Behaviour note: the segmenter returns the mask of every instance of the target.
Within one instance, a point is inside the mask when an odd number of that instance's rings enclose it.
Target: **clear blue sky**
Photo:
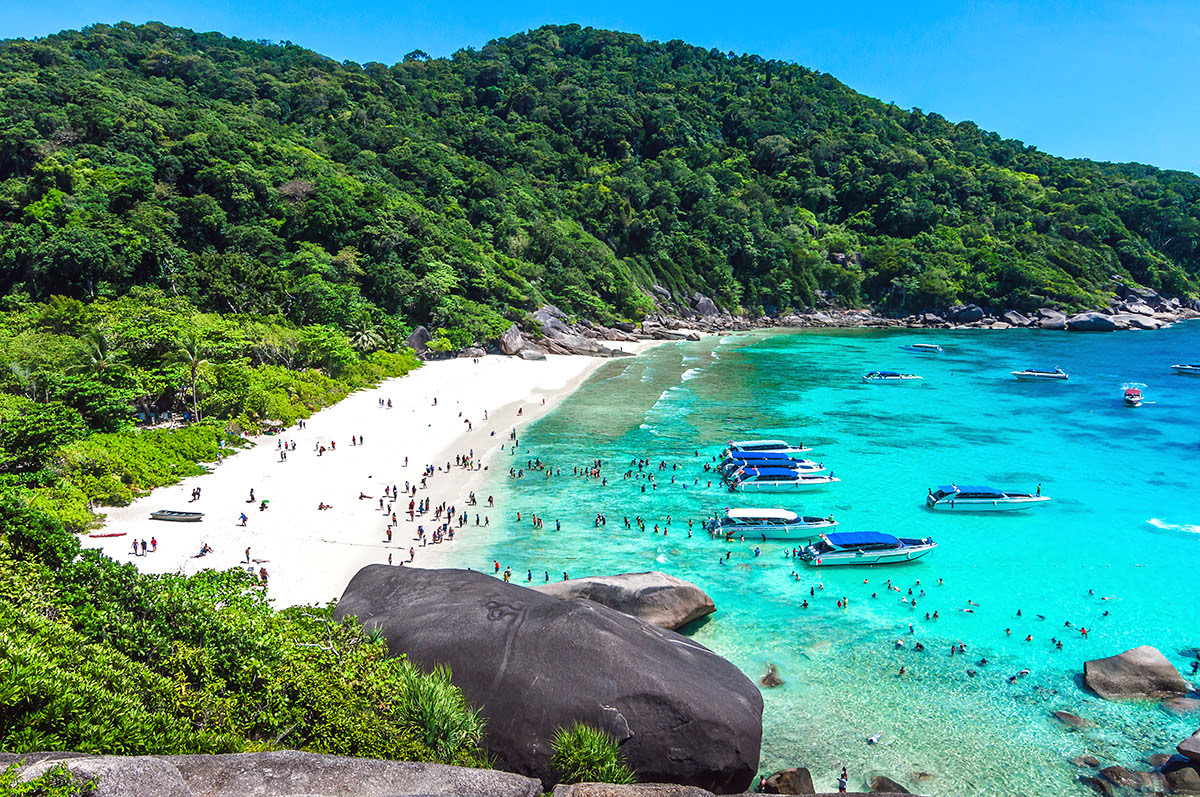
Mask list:
[[[907,2],[779,0],[773,3],[656,3],[619,0],[598,4],[533,1],[324,0],[58,0],[52,3],[0,0],[0,37],[36,37],[97,22],[157,22],[252,39],[288,40],[339,60],[395,62],[415,48],[439,56],[548,23],[575,23],[636,33],[655,40],[681,39],[696,45],[793,61],[831,74],[858,91],[904,107],[937,112],[954,121],[971,120],[986,128],[1061,156],[1144,163],[1200,173],[1200,0],[988,2]]]

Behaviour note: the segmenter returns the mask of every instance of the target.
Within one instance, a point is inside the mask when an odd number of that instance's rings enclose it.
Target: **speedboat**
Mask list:
[[[1010,372],[1018,381],[1065,381],[1069,379],[1069,375],[1060,368],[1055,368],[1054,371],[1031,368],[1023,370]]]
[[[798,556],[809,565],[817,566],[886,564],[911,561],[921,557],[938,546],[928,537],[923,539],[901,538],[879,532],[823,533],[817,541],[805,547]]]
[[[766,541],[771,540],[811,541],[824,529],[836,528],[838,524],[832,517],[802,516],[789,510],[773,508],[728,508],[723,516],[710,519],[704,526],[713,537],[723,535],[727,540],[737,535],[746,535]]]
[[[863,383],[876,384],[899,384],[909,381],[922,380],[920,376],[889,371],[877,371],[866,374],[862,378]]]
[[[1143,396],[1139,387],[1126,387],[1123,394],[1123,401],[1125,405],[1133,408],[1140,407],[1143,402]]]
[[[931,509],[941,511],[968,511],[972,512],[1011,511],[1025,509],[1049,502],[1051,498],[1040,495],[1040,485],[1036,494],[1003,491],[992,487],[981,486],[942,485],[935,490],[931,489],[927,495],[926,504]]]
[[[943,349],[940,345],[925,343],[915,343],[901,347],[904,350],[917,353],[943,353]]]
[[[164,510],[159,510],[151,513],[150,519],[179,522],[198,522],[202,520],[204,513],[199,512]]]
[[[730,441],[724,451],[722,456],[729,456],[735,452],[766,454],[781,454],[791,457],[813,450],[801,444],[797,446],[782,440],[744,440],[742,441]]]
[[[734,472],[729,478],[729,487],[731,491],[748,491],[787,492],[798,490],[819,488],[841,480],[834,477],[832,473],[826,475],[818,474],[808,474],[787,468],[769,467],[748,467]]]
[[[1195,363],[1191,364],[1180,364],[1172,365],[1171,368],[1179,374],[1192,375],[1200,375],[1200,363]]]
[[[825,470],[824,464],[805,459],[760,459],[756,457],[748,457],[744,459],[732,457],[724,459],[718,467],[718,471],[727,477],[741,468],[760,467],[769,467],[784,468],[801,472],[812,473],[817,473]]]

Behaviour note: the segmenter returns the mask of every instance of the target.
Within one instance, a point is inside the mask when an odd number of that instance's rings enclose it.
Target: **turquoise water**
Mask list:
[[[1200,361],[1200,324],[1156,332],[1085,335],[1030,331],[891,332],[866,330],[752,334],[663,346],[635,359],[607,363],[554,412],[522,433],[514,466],[537,456],[564,474],[510,479],[503,457],[492,466],[497,505],[490,534],[463,534],[464,564],[488,570],[493,559],[514,570],[514,580],[553,578],[656,569],[693,581],[711,594],[719,610],[693,637],[735,663],[755,681],[772,661],[786,684],[765,691],[762,773],[789,765],[808,766],[819,786],[831,788],[842,763],[850,769],[852,786],[876,771],[929,795],[1089,795],[1069,757],[1089,752],[1109,763],[1145,769],[1144,756],[1168,750],[1194,729],[1197,718],[1175,718],[1153,705],[1108,703],[1081,690],[1082,662],[1151,643],[1189,675],[1188,649],[1200,644],[1194,621],[1200,529],[1200,378],[1174,375],[1170,363]],[[934,538],[941,547],[916,564],[812,571],[786,557],[784,543],[732,544],[712,540],[699,527],[704,516],[730,505],[780,505],[814,514],[835,513],[843,531],[874,530]],[[823,491],[741,498],[708,484],[701,467],[730,438],[777,437],[803,442],[843,480]],[[933,514],[922,505],[928,487],[954,481],[1032,491],[1039,483],[1053,503],[1028,512],[995,515]],[[655,490],[621,477],[635,456],[669,463]],[[860,375],[875,368],[920,373],[923,382],[896,386],[862,385]],[[1068,383],[1017,383],[1010,370],[1061,366],[1072,375]],[[1095,722],[1090,730],[1072,733],[1049,716],[1064,708]],[[1143,408],[1123,407],[1120,387],[1127,381],[1146,383]],[[600,457],[608,485],[568,474]],[[929,357],[900,350],[916,340],[943,344],[946,354]],[[622,517],[643,516],[648,531],[625,530]],[[948,655],[956,641],[968,645],[966,656]],[[530,528],[534,512],[545,518],[545,530]],[[667,537],[651,532],[671,516]],[[912,587],[917,609],[900,601]],[[609,518],[603,529],[593,525],[597,511]],[[883,732],[881,744],[868,746],[866,737]],[[1031,674],[1010,684],[1022,667]],[[889,577],[903,592],[886,590]]]

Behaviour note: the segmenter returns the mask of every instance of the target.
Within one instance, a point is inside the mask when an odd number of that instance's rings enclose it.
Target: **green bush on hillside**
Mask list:
[[[635,774],[624,761],[618,743],[605,732],[578,722],[569,727],[556,731],[551,741],[552,751],[551,765],[563,783],[597,782],[604,783],[626,784],[635,783]]]

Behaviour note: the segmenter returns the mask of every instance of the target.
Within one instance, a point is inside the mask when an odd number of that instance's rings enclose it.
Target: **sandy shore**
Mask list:
[[[354,394],[311,417],[304,428],[292,427],[278,435],[258,437],[249,448],[223,460],[211,473],[156,490],[126,507],[107,509],[106,525],[96,533],[126,533],[119,537],[83,538],[84,546],[100,548],[116,560],[133,562],[142,572],[191,574],[207,568],[243,567],[268,571],[268,593],[277,606],[325,602],[339,597],[351,577],[366,564],[407,563],[413,548],[413,565],[427,567],[451,566],[455,541],[422,547],[415,534],[421,524],[429,535],[439,523],[429,514],[408,520],[405,483],[417,485],[416,502],[428,498],[432,508],[445,503],[470,514],[470,524],[455,534],[460,539],[487,531],[474,528],[474,514],[488,519],[487,495],[479,495],[477,506],[467,507],[467,498],[488,473],[454,466],[455,454],[475,453],[475,461],[487,468],[512,431],[541,417],[608,359],[552,355],[542,362],[499,356],[429,362],[413,373]],[[150,512],[163,509],[201,511],[205,518],[199,523],[151,521]],[[388,542],[386,531],[391,519],[384,487],[396,484],[402,496],[392,507],[398,521]],[[136,557],[130,552],[134,540],[157,541],[157,549]],[[627,351],[641,352],[659,341],[614,344]],[[425,487],[420,486],[425,465],[436,468]],[[282,460],[280,445],[296,444]],[[204,543],[214,551],[196,558]],[[200,501],[189,500],[196,487],[201,489]],[[351,438],[362,435],[363,445],[351,445]],[[270,502],[266,511],[258,508],[263,498]]]

